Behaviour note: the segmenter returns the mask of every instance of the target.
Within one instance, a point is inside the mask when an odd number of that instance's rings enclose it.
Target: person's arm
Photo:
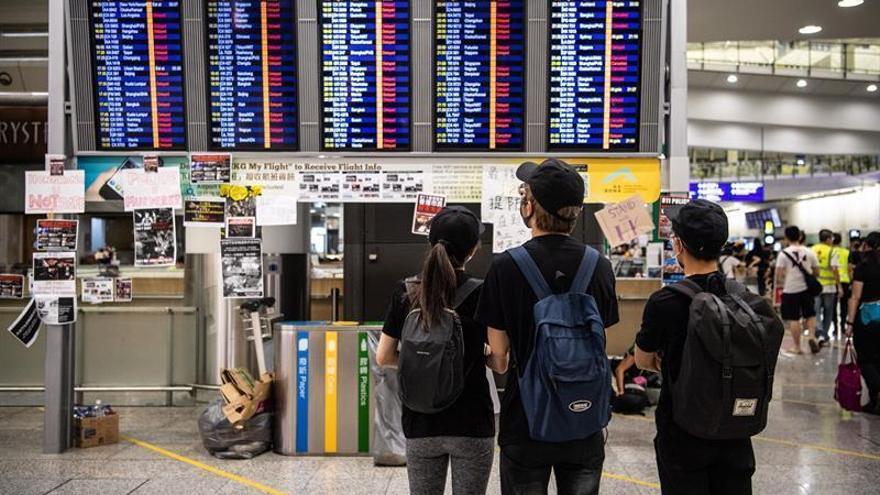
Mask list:
[[[382,332],[376,354],[377,363],[383,367],[397,367],[399,355],[398,346],[398,339],[392,337]]]
[[[486,360],[489,368],[499,374],[503,374],[507,372],[509,361],[509,339],[506,331],[489,327],[487,330],[487,338],[489,346],[489,353]]]
[[[848,306],[848,319],[851,321],[847,321],[845,327],[845,332],[847,337],[852,336],[853,328],[853,323],[858,315],[858,310],[859,302],[862,296],[864,284],[862,281],[852,281],[852,294],[850,300],[847,302]]]
[[[627,354],[624,358],[618,365],[615,370],[615,374],[617,389],[617,394],[618,396],[623,394],[625,390],[625,374],[635,363],[635,359],[633,355]]]
[[[635,349],[635,362],[638,368],[645,371],[659,372],[661,367],[661,359],[657,352],[648,352],[644,351],[637,345]]]

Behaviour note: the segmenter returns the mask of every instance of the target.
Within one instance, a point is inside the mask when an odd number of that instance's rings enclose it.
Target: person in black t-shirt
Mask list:
[[[636,338],[636,363],[642,370],[661,371],[663,380],[659,402],[655,414],[657,433],[654,443],[662,492],[666,494],[730,494],[745,495],[751,493],[751,478],[755,469],[755,460],[750,439],[721,440],[706,440],[687,433],[674,422],[674,405],[670,385],[677,379],[682,363],[689,316],[690,299],[667,287],[652,294],[644,309],[642,326]],[[724,211],[716,204],[703,200],[696,200],[667,212],[673,227],[673,249],[688,278],[698,284],[705,290],[720,296],[725,294],[725,277],[718,270],[717,259],[728,237],[728,222]]]
[[[501,406],[499,444],[501,448],[500,467],[502,494],[546,493],[551,472],[554,471],[559,494],[597,494],[604,458],[604,439],[601,431],[586,438],[562,443],[539,442],[531,439],[526,415],[521,401],[517,379],[531,356],[536,333],[533,309],[538,300],[532,289],[509,253],[502,253],[495,258],[486,279],[476,315],[476,319],[487,326],[490,349],[489,366],[499,373],[506,373],[510,358],[515,375],[508,380]],[[525,183],[521,188],[521,214],[533,236],[524,246],[555,293],[562,293],[568,290],[584,256],[585,246],[569,236],[582,210],[584,194],[584,182],[580,175],[564,162],[550,159],[539,166],[531,163],[522,164],[516,176]],[[619,321],[614,275],[610,262],[601,256],[587,291],[594,297],[606,329]]]
[[[853,342],[858,355],[858,363],[869,392],[869,403],[862,408],[864,412],[880,415],[880,322],[874,321],[864,322],[862,312],[869,312],[869,306],[880,304],[880,232],[871,232],[863,242],[864,250],[859,258],[860,262],[854,271],[852,282],[852,294],[848,304],[848,317],[845,328],[847,337],[855,337]]]
[[[461,320],[464,345],[465,388],[452,406],[436,414],[426,414],[413,411],[403,405],[402,424],[406,442],[407,471],[411,493],[421,495],[440,495],[444,492],[448,467],[451,461],[453,494],[485,493],[494,457],[494,411],[486,369],[486,327],[473,319],[480,291],[476,289],[456,310]],[[400,283],[393,294],[387,313],[377,353],[377,363],[382,366],[396,366],[398,361],[398,344],[405,321],[412,308],[418,306],[425,319],[452,307],[456,289],[472,278],[465,270],[465,264],[477,250],[483,227],[476,215],[462,207],[446,207],[432,220],[429,237],[432,248],[428,255],[411,300],[404,282]]]

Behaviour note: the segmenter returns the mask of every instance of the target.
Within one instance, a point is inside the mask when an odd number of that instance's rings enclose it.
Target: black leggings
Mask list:
[[[855,320],[853,344],[857,353],[859,366],[863,377],[867,385],[871,400],[877,400],[880,396],[880,323],[874,323],[868,326],[863,325],[857,312]]]

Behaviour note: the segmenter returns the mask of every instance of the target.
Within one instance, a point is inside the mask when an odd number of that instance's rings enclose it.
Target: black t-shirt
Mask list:
[[[451,407],[439,413],[433,414],[418,413],[403,406],[402,423],[404,434],[407,438],[418,438],[442,436],[476,437],[483,438],[495,436],[494,410],[486,373],[484,350],[486,339],[486,327],[476,322],[473,317],[480,294],[480,289],[476,289],[456,311],[461,319],[464,344],[465,387],[461,395]],[[404,283],[400,282],[393,294],[384,322],[383,333],[396,339],[400,339],[402,328],[411,308]],[[458,283],[459,287],[472,277],[464,272],[458,272]]]
[[[876,301],[880,300],[880,259],[876,256],[867,255],[863,257],[863,261],[855,268],[853,276],[853,281],[862,282],[863,284],[862,295],[860,303]]]
[[[507,332],[511,350],[511,368],[523,368],[531,355],[535,333],[533,307],[539,301],[510,254],[503,253],[495,257],[486,279],[476,316],[477,320],[489,327]],[[562,235],[546,235],[528,241],[524,245],[555,293],[567,292],[584,256],[584,245],[568,236]],[[519,395],[517,375],[510,375],[502,402],[500,423],[499,444],[506,445],[530,441],[527,419]],[[619,320],[614,276],[611,263],[601,256],[587,291],[594,297],[606,328],[616,324]]]
[[[658,429],[670,427],[673,422],[673,407],[670,386],[673,381],[677,379],[680,370],[689,317],[690,299],[684,295],[665,287],[651,295],[644,309],[642,325],[636,337],[636,345],[644,352],[659,352],[662,360],[661,364],[662,384],[660,397],[656,413],[656,421]],[[720,296],[726,293],[724,286],[724,275],[720,273],[712,273],[687,277],[705,290]]]

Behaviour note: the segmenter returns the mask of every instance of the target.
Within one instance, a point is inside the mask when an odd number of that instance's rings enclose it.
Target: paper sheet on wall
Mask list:
[[[36,301],[37,313],[42,322],[48,325],[62,325],[76,322],[77,306],[76,297],[36,296]]]
[[[250,160],[244,161],[233,161],[231,168],[231,183],[239,185],[257,185],[263,187],[263,195],[288,194],[293,194],[297,187],[297,179],[296,164],[292,162],[261,162]]]
[[[33,293],[37,295],[56,296],[76,296],[76,252],[34,252],[33,257],[33,268],[34,272],[33,283]]]
[[[97,304],[105,302],[113,302],[114,298],[114,279],[110,278],[86,278],[81,280],[81,298],[84,303]]]
[[[640,196],[635,195],[623,201],[608,205],[594,214],[610,246],[618,246],[629,242],[646,232],[650,232],[654,227],[650,214],[648,213]]]
[[[165,208],[180,209],[182,205],[182,197],[180,183],[180,175],[178,167],[161,167],[155,172],[148,172],[142,168],[126,169],[122,171],[122,180],[124,189],[124,211],[133,211],[138,209]]]
[[[521,183],[515,176],[516,168],[504,165],[486,165],[483,167],[481,213],[483,223],[493,223],[493,252],[498,253],[520,245],[530,238],[530,231],[523,222],[520,213],[520,201],[519,188]]]
[[[433,194],[445,196],[450,203],[476,203],[481,201],[482,195],[481,185],[483,165],[478,163],[475,164],[433,164],[432,168],[430,190]]]
[[[83,213],[85,209],[85,175],[83,170],[66,170],[63,175],[52,175],[47,171],[25,171],[25,214],[66,213]]]
[[[256,222],[258,226],[267,226],[292,225],[297,223],[297,217],[298,201],[296,197],[292,195],[265,195],[256,197]]]
[[[32,297],[20,314],[6,329],[28,349],[38,338],[41,321],[37,313],[36,302]]]

